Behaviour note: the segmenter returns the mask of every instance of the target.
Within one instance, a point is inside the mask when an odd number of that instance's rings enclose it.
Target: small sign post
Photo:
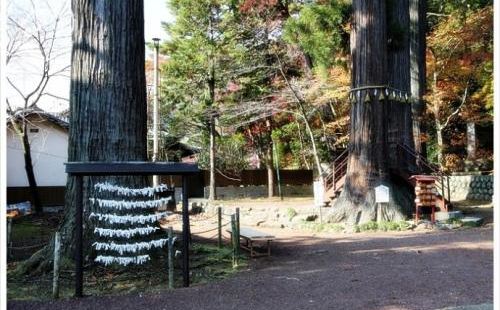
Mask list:
[[[381,204],[390,202],[390,192],[389,187],[388,187],[384,185],[380,185],[376,187],[375,188],[375,201],[377,204],[377,222],[380,222],[382,219],[381,215],[382,207],[381,209]]]
[[[315,204],[319,209],[320,222],[322,225],[322,212],[321,207],[325,205],[325,201],[324,186],[322,182],[320,181],[315,181],[313,182],[314,200]]]

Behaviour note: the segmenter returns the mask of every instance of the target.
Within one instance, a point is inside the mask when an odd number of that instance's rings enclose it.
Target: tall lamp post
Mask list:
[[[158,116],[159,112],[158,87],[159,78],[158,69],[159,39],[160,38],[153,38],[154,48],[154,71],[153,94],[153,152],[152,161],[156,162],[158,158]],[[153,175],[153,186],[155,187],[159,185],[159,180],[157,175]]]

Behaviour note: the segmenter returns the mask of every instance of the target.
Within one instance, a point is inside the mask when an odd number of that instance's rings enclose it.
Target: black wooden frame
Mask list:
[[[183,184],[182,189],[182,214],[183,226],[182,230],[183,236],[183,283],[184,287],[188,287],[190,282],[189,275],[189,236],[190,232],[189,221],[188,207],[187,176],[199,172],[198,166],[194,164],[167,162],[141,162],[136,161],[132,162],[71,162],[65,163],[68,176],[75,178],[76,196],[76,202],[75,223],[76,227],[75,262],[75,297],[83,297],[83,176],[108,176],[131,175],[181,175]]]

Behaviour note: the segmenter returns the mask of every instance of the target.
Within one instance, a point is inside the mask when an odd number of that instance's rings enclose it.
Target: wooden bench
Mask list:
[[[271,247],[270,243],[275,239],[275,236],[250,228],[246,227],[240,227],[240,239],[244,239],[245,243],[240,245],[242,248],[249,251],[251,257],[264,256],[271,256]],[[265,242],[267,247],[266,253],[260,253],[254,250],[254,242]],[[232,237],[232,230],[227,230]]]

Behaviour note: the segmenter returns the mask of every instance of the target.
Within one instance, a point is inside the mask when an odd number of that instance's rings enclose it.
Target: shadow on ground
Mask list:
[[[284,231],[277,236],[279,241],[274,245],[272,257],[251,260],[249,269],[232,278],[204,285],[178,289],[146,295],[132,295],[97,297],[43,303],[31,302],[9,302],[9,309],[139,309],[432,309],[489,303],[493,301],[493,235],[491,227],[427,233],[404,232],[400,233],[338,235],[313,237],[305,235],[289,234]]]

